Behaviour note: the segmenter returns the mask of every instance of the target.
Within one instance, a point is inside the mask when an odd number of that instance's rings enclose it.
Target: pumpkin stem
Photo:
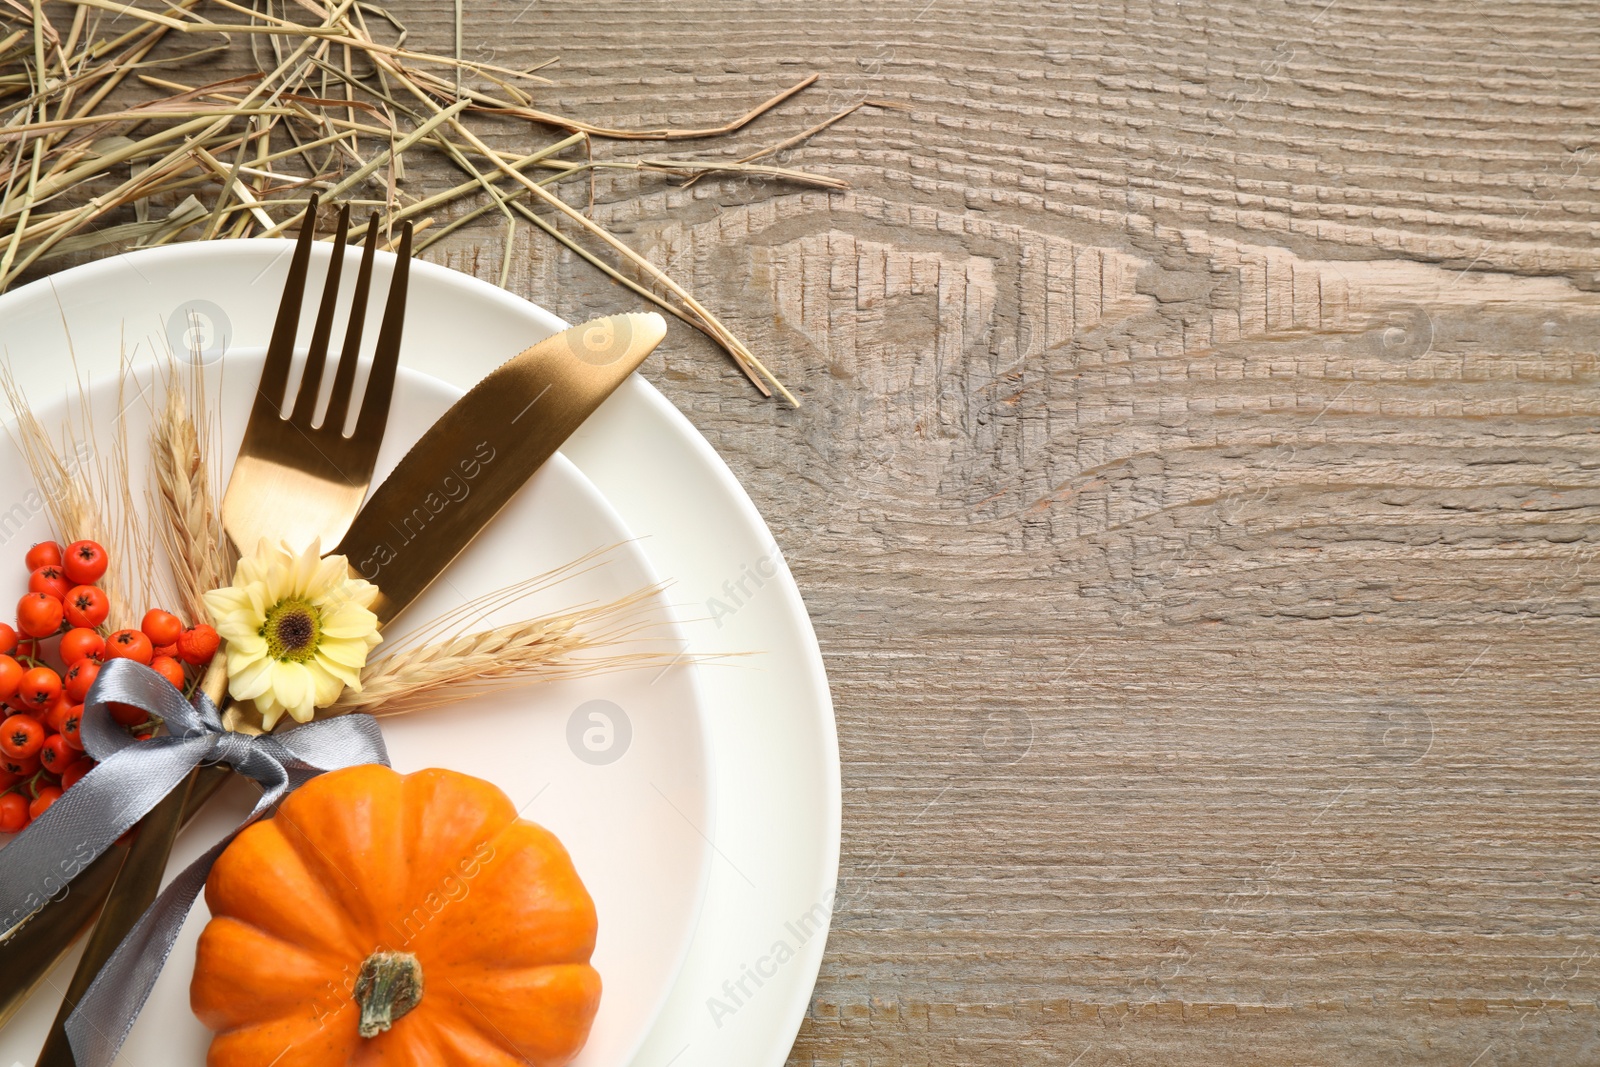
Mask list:
[[[358,1030],[362,1038],[371,1038],[390,1029],[394,1022],[416,1007],[422,998],[423,980],[420,962],[413,954],[377,951],[364,961],[355,983],[354,996],[361,1010]]]

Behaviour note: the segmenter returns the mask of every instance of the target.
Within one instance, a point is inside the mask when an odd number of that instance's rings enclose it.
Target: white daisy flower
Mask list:
[[[203,594],[215,627],[226,644],[229,694],[236,700],[253,702],[269,731],[285,712],[298,722],[310,722],[316,708],[332,705],[347,686],[360,692],[360,673],[370,649],[380,642],[376,615],[369,609],[379,590],[372,583],[351,576],[345,556],[320,557],[320,542],[315,542],[297,557],[287,544],[273,545],[263,539],[254,554],[239,560],[233,585]]]

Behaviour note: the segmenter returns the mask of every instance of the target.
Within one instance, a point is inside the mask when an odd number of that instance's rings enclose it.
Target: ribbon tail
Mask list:
[[[78,1067],[111,1067],[148,999],[213,864],[233,838],[231,834],[184,870],[157,898],[115,950],[66,1021],[65,1028]]]
[[[203,889],[212,867],[238,834],[259,820],[287,791],[287,779],[281,772],[269,778],[263,795],[243,822],[182,871],[158,896],[116,948],[67,1019],[64,1027],[77,1067],[112,1067],[123,1044],[152,992],[196,899]]]

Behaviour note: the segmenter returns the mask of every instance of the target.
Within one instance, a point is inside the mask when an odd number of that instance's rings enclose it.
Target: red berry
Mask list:
[[[201,665],[209,662],[216,653],[220,645],[220,637],[215,629],[205,624],[198,624],[184,630],[178,638],[178,648],[179,658],[191,665]]]
[[[19,662],[9,655],[0,655],[0,700],[9,701],[14,697],[20,684],[24,673],[24,669]]]
[[[26,778],[31,777],[40,770],[40,762],[37,755],[22,759],[15,759],[0,752],[0,768],[17,777]],[[1,729],[4,724],[0,724]]]
[[[58,775],[78,756],[60,734],[53,734],[45,739],[40,751],[41,765],[46,772]]]
[[[87,757],[79,757],[63,769],[61,776],[61,785],[64,790],[69,789],[80,780],[97,765],[95,761]]]
[[[150,717],[147,712],[135,705],[117,702],[108,702],[106,706],[113,720],[123,726],[135,726],[148,722]]]
[[[45,710],[62,691],[62,680],[55,670],[47,667],[37,667],[24,672],[18,691],[24,703],[33,709]]]
[[[0,793],[7,791],[19,780],[17,776],[12,774],[8,771],[0,770]]]
[[[28,809],[31,819],[36,820],[45,813],[62,795],[63,790],[55,785],[41,787]]]
[[[76,585],[88,585],[97,582],[107,570],[108,558],[104,548],[94,541],[85,540],[75,542],[68,546],[63,554],[62,565],[67,575]]]
[[[27,761],[39,753],[45,741],[46,733],[44,726],[32,715],[17,714],[9,717],[0,725],[0,750],[5,756],[17,761]]]
[[[41,638],[53,635],[59,628],[64,616],[63,602],[50,594],[41,592],[29,592],[18,603],[17,616],[20,629],[30,637]]]
[[[20,794],[12,792],[0,797],[0,833],[15,834],[26,828],[31,819],[28,800]]]
[[[107,639],[104,652],[105,659],[120,658],[127,658],[148,666],[152,658],[153,650],[151,640],[139,630],[118,630]]]
[[[48,730],[57,733],[61,733],[66,712],[73,707],[74,703],[63,690],[56,697],[42,716],[41,720]]]
[[[176,659],[179,658],[177,641],[167,644],[158,644],[153,647],[153,658],[158,657],[165,656]]]
[[[55,717],[61,712],[72,705],[73,701],[63,691],[58,691],[56,696],[51,700],[47,708],[38,716],[47,728],[54,732],[60,732],[59,728],[55,723]]]
[[[25,557],[26,566],[31,571],[47,566],[59,566],[62,562],[62,552],[61,547],[57,542],[51,541],[38,542],[30,548]]]
[[[96,628],[104,622],[109,612],[109,602],[104,592],[94,585],[81,585],[70,589],[63,604],[67,621],[74,627]]]
[[[183,665],[175,659],[165,656],[154,656],[151,661],[150,666],[159,673],[176,688],[183,689],[186,679]]]
[[[82,703],[99,671],[101,665],[93,659],[83,659],[69,667],[63,680],[63,692],[77,703]]]
[[[18,637],[14,628],[8,624],[0,623],[0,653],[9,654],[16,649],[18,642]]]
[[[84,627],[75,627],[62,636],[59,648],[60,655],[64,663],[69,667],[83,659],[100,660],[106,643],[99,633],[92,629]]]
[[[34,570],[30,575],[28,586],[30,592],[42,592],[63,600],[73,585],[67,580],[63,571],[57,566],[46,566]]]
[[[183,629],[182,621],[175,615],[160,609],[151,609],[143,617],[140,628],[149,638],[152,644],[157,646],[175,643]]]
[[[83,705],[79,704],[73,704],[62,717],[62,727],[60,734],[66,741],[69,746],[77,752],[83,752],[85,747],[80,734]]]

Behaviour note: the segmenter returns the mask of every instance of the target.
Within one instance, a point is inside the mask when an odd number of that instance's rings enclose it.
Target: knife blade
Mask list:
[[[418,440],[369,498],[333,553],[347,557],[353,572],[379,586],[379,596],[372,606],[381,626],[393,619],[431,584],[585,419],[637,368],[665,335],[665,319],[653,312],[610,316],[559,333],[520,353],[490,373],[461,398]]]
[[[665,320],[657,313],[631,313],[594,320],[552,335],[502,364],[455,402],[409,451],[370,497],[333,553],[346,555],[356,572],[379,584],[380,596],[373,606],[381,626],[394,618],[432,583],[585,419],[638,368],[665,336]],[[0,1027],[62,958],[108,894],[117,868],[124,851],[101,858],[74,881],[69,895],[47,905],[0,942]],[[181,818],[185,823],[232,773],[224,767],[203,768],[189,787]]]

